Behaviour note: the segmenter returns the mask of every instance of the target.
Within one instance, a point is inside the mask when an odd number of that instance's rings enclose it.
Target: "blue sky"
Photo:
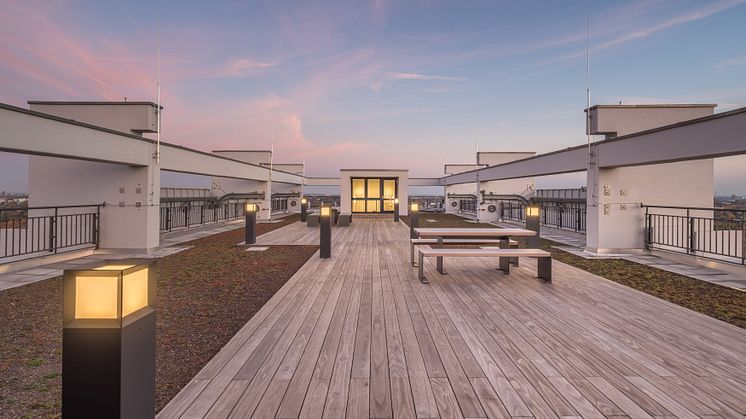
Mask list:
[[[269,148],[274,136],[276,161],[291,162],[306,158],[309,175],[334,175],[340,167],[409,168],[415,176],[438,176],[444,163],[472,162],[475,142],[484,151],[547,151],[584,143],[586,17],[590,14],[591,76],[592,103],[712,102],[720,104],[717,112],[746,105],[746,2],[738,0],[700,1],[332,1],[199,2],[195,1],[0,1],[0,101],[24,107],[28,99],[87,100],[155,100],[156,48],[160,44],[164,113],[163,139],[203,150],[227,148]],[[743,158],[718,161],[718,191],[746,193]],[[23,189],[24,158],[0,154],[0,190]]]

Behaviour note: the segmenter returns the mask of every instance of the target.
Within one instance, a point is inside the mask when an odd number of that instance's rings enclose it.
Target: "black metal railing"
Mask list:
[[[540,201],[539,204],[541,208],[541,224],[546,226],[563,229],[571,230],[581,233],[586,231],[586,222],[587,210],[585,202],[573,201]],[[499,202],[500,219],[506,220],[525,221],[525,212],[524,205],[521,201],[515,200],[503,200]]]
[[[746,264],[746,255],[744,251],[746,247],[746,209],[661,206],[641,205],[645,209],[644,222],[644,241],[647,249],[659,249],[672,251],[735,263]]]
[[[97,248],[99,243],[99,236],[101,205],[76,205],[74,206],[60,206],[0,208],[0,262],[6,262],[88,248],[92,247]]]
[[[471,199],[467,198],[463,198],[459,200],[459,209],[462,213],[477,214],[477,202],[476,198]]]
[[[271,208],[272,213],[281,212],[287,212],[288,208],[288,197],[273,197],[271,201]]]
[[[198,201],[188,201],[162,202],[160,208],[160,231],[171,231],[175,229],[193,227],[215,222],[238,219],[244,216],[244,208],[245,200],[213,201],[208,201],[200,200]]]

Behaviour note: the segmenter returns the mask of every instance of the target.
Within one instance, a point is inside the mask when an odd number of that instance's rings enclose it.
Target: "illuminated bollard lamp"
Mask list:
[[[414,202],[410,204],[409,218],[410,222],[410,238],[414,239],[417,238],[417,234],[414,229],[419,227],[419,208],[418,203]]]
[[[155,417],[156,319],[156,261],[138,259],[112,261],[98,268],[65,270],[63,276],[62,414],[64,418],[151,418]]]
[[[526,205],[526,218],[525,229],[536,232],[536,235],[527,237],[526,243],[528,248],[538,249],[540,241],[540,219],[541,208],[539,204],[533,202]]]
[[[245,245],[256,244],[256,224],[258,208],[258,204],[246,202],[245,207]]]
[[[397,222],[399,221],[399,200],[400,199],[396,198],[394,200],[394,221]]]
[[[320,229],[320,258],[331,258],[331,235],[332,231],[331,224],[332,212],[331,207],[323,206],[320,209],[319,217]]]
[[[300,221],[302,222],[306,222],[307,220],[307,213],[308,203],[307,198],[303,197],[302,199],[301,197],[301,206]]]

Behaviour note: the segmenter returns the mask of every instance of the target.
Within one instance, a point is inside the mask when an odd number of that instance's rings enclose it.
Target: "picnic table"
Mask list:
[[[536,232],[530,230],[518,228],[415,228],[414,230],[419,238],[436,238],[438,247],[442,247],[444,238],[455,239],[489,239],[500,240],[500,248],[509,248],[509,242],[511,237],[524,237],[535,236]],[[444,273],[443,266],[443,257],[438,255],[436,265],[439,272]]]

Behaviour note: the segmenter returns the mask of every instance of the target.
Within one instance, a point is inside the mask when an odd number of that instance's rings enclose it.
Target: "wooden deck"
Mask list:
[[[498,418],[518,417],[743,418],[746,413],[746,331],[685,309],[555,261],[553,283],[547,284],[535,278],[535,262],[527,259],[507,276],[496,270],[497,261],[481,259],[446,259],[447,276],[438,275],[431,260],[425,266],[430,285],[420,284],[408,262],[408,227],[385,219],[356,218],[350,228],[333,228],[333,258],[322,260],[314,256],[286,284],[161,412],[159,418],[186,417],[288,418],[305,417],[386,417],[419,418],[443,417]],[[260,245],[317,243],[319,231],[299,222],[259,237]]]

